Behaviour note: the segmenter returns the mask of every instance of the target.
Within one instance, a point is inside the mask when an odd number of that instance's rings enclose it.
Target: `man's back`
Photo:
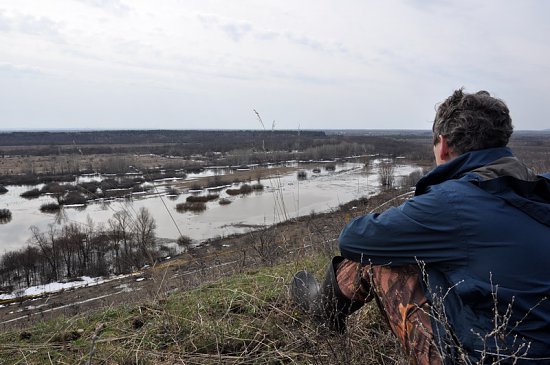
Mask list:
[[[437,168],[418,183],[415,197],[398,208],[391,209],[381,214],[361,217],[346,227],[340,237],[340,246],[343,257],[372,264],[397,266],[414,264],[418,261],[425,263],[429,281],[429,287],[426,294],[436,303],[441,296],[445,305],[444,318],[441,310],[433,322],[443,330],[442,323],[448,322],[457,342],[450,345],[462,347],[474,356],[484,349],[494,353],[505,349],[508,354],[523,344],[531,344],[527,354],[535,356],[548,353],[546,344],[550,343],[550,301],[543,299],[550,296],[550,253],[550,226],[536,219],[550,216],[550,205],[544,202],[544,197],[522,196],[525,192],[514,186],[517,182],[521,187],[538,185],[543,194],[550,194],[550,181],[534,176],[515,176],[522,165],[514,159],[508,148],[494,148],[467,153]],[[515,161],[508,169],[494,169],[503,158]],[[491,333],[506,320],[500,331]],[[500,317],[495,317],[494,310],[496,304]]]

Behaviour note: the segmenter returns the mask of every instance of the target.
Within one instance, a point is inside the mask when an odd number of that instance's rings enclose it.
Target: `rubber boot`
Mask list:
[[[346,317],[360,308],[364,305],[364,301],[353,301],[344,296],[339,287],[337,282],[336,273],[338,266],[345,258],[337,256],[333,258],[327,266],[326,273],[323,282],[319,284],[313,275],[305,271],[301,271],[294,276],[291,286],[291,297],[300,308],[307,313],[311,314],[314,320],[319,326],[338,333],[344,333],[346,329],[345,321]]]

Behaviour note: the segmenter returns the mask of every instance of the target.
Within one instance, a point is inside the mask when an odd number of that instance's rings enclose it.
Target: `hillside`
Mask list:
[[[5,330],[0,336],[0,363],[132,364],[287,363],[398,363],[404,361],[399,347],[372,303],[355,315],[347,334],[340,336],[317,330],[310,320],[295,308],[288,296],[288,284],[294,272],[305,269],[319,273],[335,249],[333,241],[343,224],[353,216],[376,208],[400,192],[389,191],[368,201],[357,201],[344,206],[337,211],[282,223],[267,230],[209,243],[190,256],[179,257],[139,274],[139,282],[135,277],[119,282],[108,282],[87,300],[86,293],[93,288],[77,290],[19,304],[27,309],[29,318],[4,324]],[[46,312],[47,304],[66,303],[62,310]],[[4,308],[3,318],[15,310],[13,306]],[[66,304],[79,298],[81,304],[71,306]],[[230,249],[223,249],[229,242],[235,245]],[[125,292],[120,296],[111,294],[115,291]],[[398,203],[403,199],[396,199],[390,203]],[[105,297],[93,301],[101,294]]]

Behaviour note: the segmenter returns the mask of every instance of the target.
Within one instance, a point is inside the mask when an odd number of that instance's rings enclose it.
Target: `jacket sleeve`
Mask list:
[[[359,217],[353,220],[344,228],[339,237],[339,243],[341,255],[347,258],[365,264],[388,265],[397,265],[416,264],[419,260],[428,263],[440,263],[457,264],[466,258],[467,248],[461,233],[460,224],[461,220],[454,206],[452,192],[447,191],[443,192],[435,187],[424,194],[413,198],[398,207],[390,209],[380,214],[371,214]]]

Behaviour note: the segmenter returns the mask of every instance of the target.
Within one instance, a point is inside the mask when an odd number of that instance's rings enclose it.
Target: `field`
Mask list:
[[[310,215],[253,230],[245,234],[203,241],[178,256],[163,260],[153,260],[149,266],[95,286],[29,297],[20,296],[0,302],[0,324],[4,332],[0,335],[0,363],[141,364],[275,363],[405,363],[406,359],[373,303],[353,316],[348,334],[339,337],[319,330],[290,301],[287,290],[292,273],[305,269],[321,274],[325,261],[337,252],[336,239],[343,225],[353,217],[373,210],[379,211],[402,202],[410,191],[388,187],[380,195],[347,203],[328,213]],[[232,180],[253,181],[277,174],[294,171],[294,167],[269,167],[270,163],[292,160],[321,160],[373,154],[391,159],[401,157],[427,168],[432,166],[430,133],[380,135],[305,133],[286,132],[286,138],[275,138],[268,133],[220,134],[213,132],[201,144],[196,140],[158,142],[171,134],[156,131],[146,143],[147,132],[125,135],[117,132],[110,136],[114,143],[101,143],[107,132],[85,137],[96,142],[74,144],[66,143],[70,135],[61,135],[59,144],[45,137],[44,144],[24,145],[24,141],[38,141],[44,135],[24,136],[20,142],[13,138],[0,138],[0,181],[49,181],[86,172],[112,172],[122,174],[136,169],[152,172],[180,170],[197,171],[208,166],[225,166],[242,167],[231,175]],[[550,134],[518,133],[511,143],[518,156],[537,172],[548,171]],[[207,177],[176,184],[178,189],[206,186],[213,180]],[[245,169],[253,164],[261,166],[253,170]],[[206,131],[194,136],[204,138]],[[227,141],[228,136],[240,142]],[[126,135],[128,143],[121,140]]]

